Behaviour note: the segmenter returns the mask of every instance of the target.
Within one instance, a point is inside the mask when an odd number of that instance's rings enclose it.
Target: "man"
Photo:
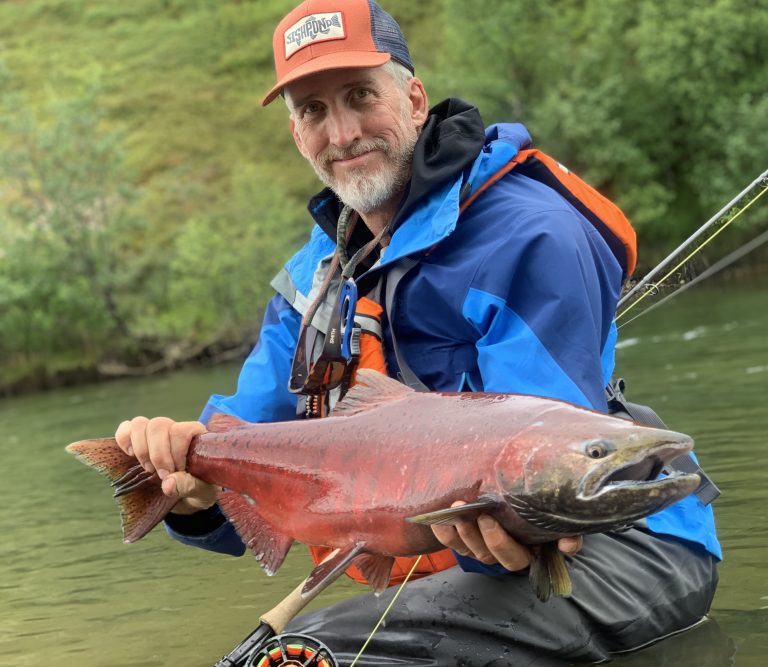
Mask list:
[[[339,285],[338,262],[362,294],[372,294],[384,306],[383,337],[388,373],[428,390],[520,392],[554,397],[606,411],[604,387],[612,372],[615,331],[612,321],[620,287],[631,263],[622,245],[587,219],[578,205],[513,163],[531,141],[522,125],[500,125],[484,130],[477,110],[459,100],[447,100],[430,110],[422,83],[415,77],[406,42],[396,22],[370,0],[308,0],[288,14],[275,29],[274,44],[277,81],[264,98],[265,105],[282,94],[290,114],[290,128],[298,149],[327,187],[308,206],[316,223],[309,241],[272,282],[277,292],[267,308],[259,342],[243,366],[235,396],[212,396],[199,423],[137,417],[118,426],[117,442],[163,479],[163,492],[180,500],[166,523],[170,535],[188,544],[237,555],[245,548],[215,504],[216,489],[183,472],[189,442],[214,412],[230,413],[251,422],[296,418],[297,396],[289,391],[294,353],[310,330],[326,331],[331,303]],[[359,664],[484,665],[544,663],[555,659],[599,661],[698,624],[707,612],[716,586],[716,563],[720,556],[710,509],[693,496],[625,532],[559,540],[559,548],[570,557],[574,596],[539,603],[524,573],[531,555],[487,515],[454,527],[434,527],[436,537],[455,553],[460,565],[409,583]],[[373,628],[384,605],[364,596],[300,618],[291,627],[322,639],[343,661],[351,658]]]

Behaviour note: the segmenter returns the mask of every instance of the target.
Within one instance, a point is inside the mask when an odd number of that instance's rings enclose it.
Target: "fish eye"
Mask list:
[[[604,440],[597,440],[586,443],[584,450],[588,457],[594,459],[599,459],[603,458],[615,450],[615,446],[611,443]]]

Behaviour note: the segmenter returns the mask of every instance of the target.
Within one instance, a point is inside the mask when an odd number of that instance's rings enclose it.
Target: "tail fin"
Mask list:
[[[176,503],[177,499],[164,496],[161,487],[161,481],[156,474],[146,472],[139,464],[136,458],[125,454],[117,444],[114,438],[77,441],[67,446],[66,450],[87,465],[94,468],[109,478],[115,488],[114,495],[120,505],[124,543],[132,543],[143,537],[157,525]]]

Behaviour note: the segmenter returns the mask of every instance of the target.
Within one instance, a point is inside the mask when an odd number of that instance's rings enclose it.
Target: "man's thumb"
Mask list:
[[[196,493],[199,480],[188,473],[180,471],[168,475],[162,482],[162,490],[167,496],[172,497],[185,498]]]
[[[169,475],[163,480],[162,485],[163,492],[169,497],[180,499],[172,511],[176,513],[186,514],[209,508],[215,503],[219,487],[207,483],[183,471],[179,471]]]

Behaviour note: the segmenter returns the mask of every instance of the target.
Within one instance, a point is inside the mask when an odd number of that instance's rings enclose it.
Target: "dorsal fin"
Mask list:
[[[250,426],[251,424],[231,415],[224,413],[215,413],[209,420],[206,426],[209,432],[223,433],[235,429],[244,428]]]
[[[357,370],[355,378],[356,383],[336,406],[333,411],[333,416],[349,416],[361,413],[404,398],[415,392],[413,389],[375,370],[363,368]]]

